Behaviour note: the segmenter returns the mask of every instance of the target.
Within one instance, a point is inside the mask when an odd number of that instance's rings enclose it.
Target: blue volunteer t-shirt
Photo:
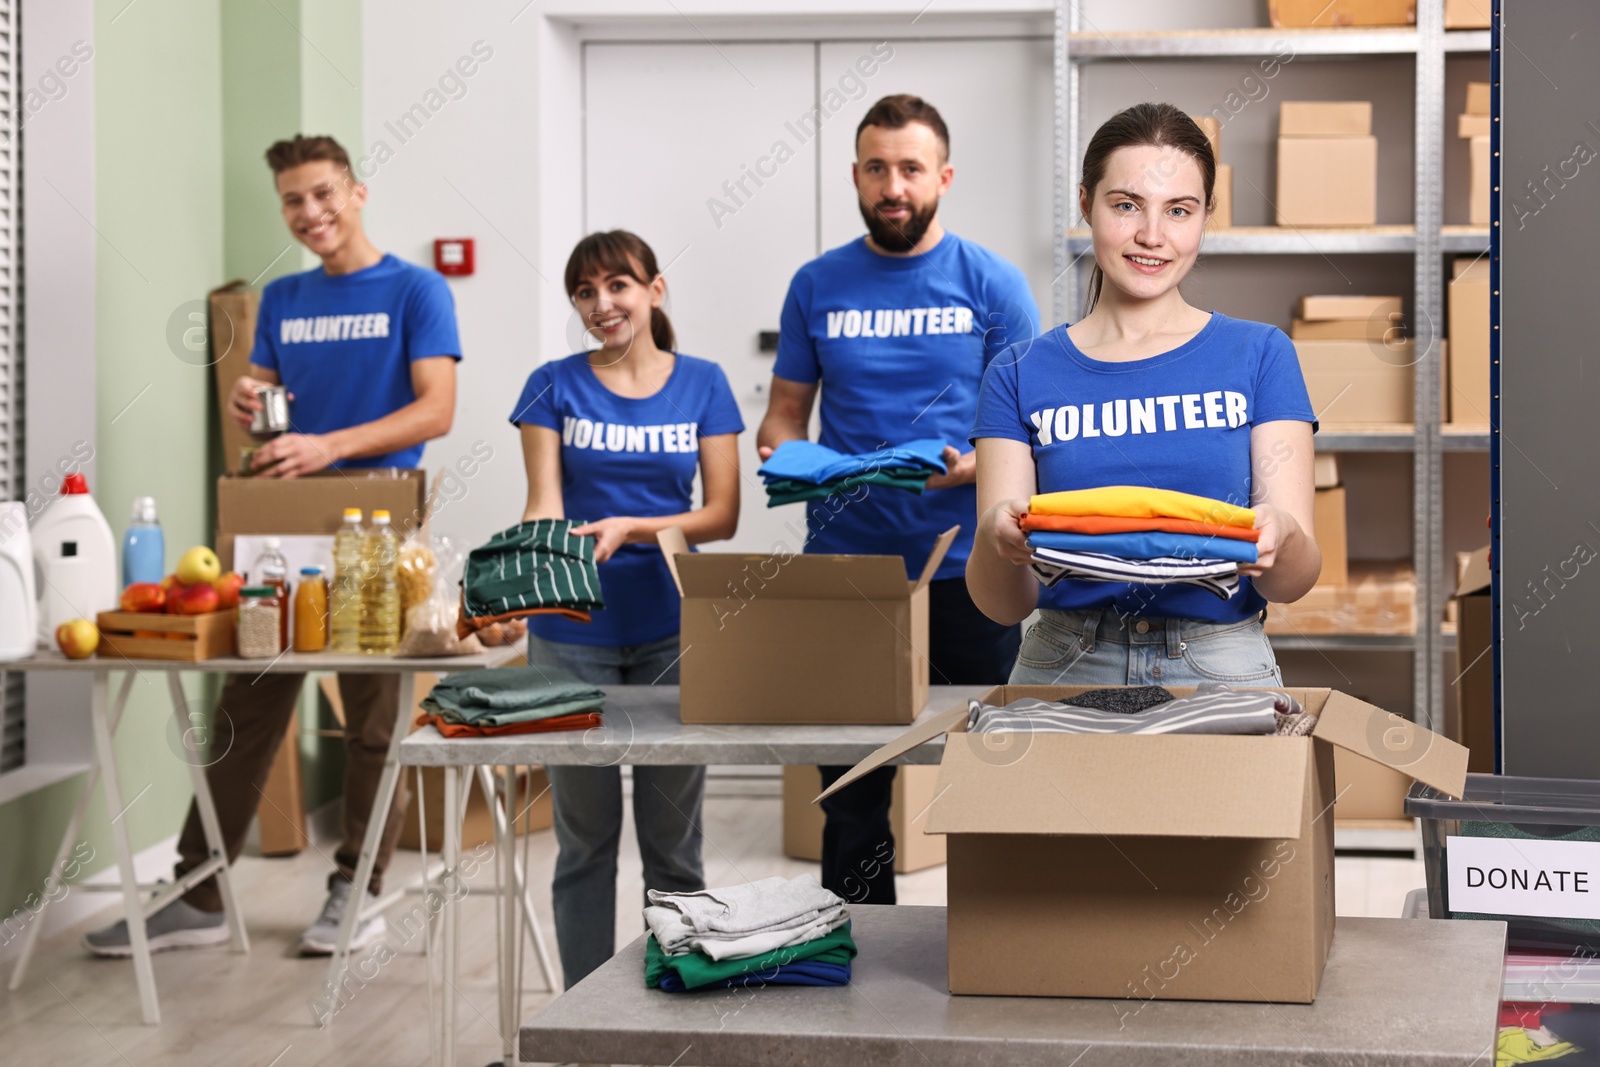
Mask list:
[[[870,250],[864,237],[828,252],[802,267],[791,283],[782,314],[775,376],[796,382],[821,384],[820,443],[845,454],[860,454],[922,438],[941,439],[964,453],[984,369],[997,352],[1037,334],[1039,313],[1022,271],[986,249],[948,232],[932,250],[918,257],[884,256]],[[936,580],[963,575],[977,517],[974,485],[916,493],[876,486],[853,499],[842,494],[807,504],[807,552],[901,555],[910,577],[919,574],[938,535],[954,524],[962,529],[935,575]]]
[[[744,427],[737,403],[721,367],[712,362],[679,353],[665,386],[648,398],[627,398],[612,392],[597,379],[584,352],[543,364],[531,374],[510,420],[559,431],[564,517],[581,523],[621,515],[644,517],[678,514],[690,510],[699,454],[699,438],[743,432]],[[667,638],[679,631],[680,597],[658,545],[625,543],[598,569],[606,608],[596,612],[588,625],[558,616],[531,616],[530,631],[546,640],[598,646],[627,647]]]
[[[1248,507],[1252,498],[1250,430],[1259,423],[1286,420],[1316,423],[1293,344],[1277,327],[1215,314],[1194,338],[1167,353],[1129,362],[1091,360],[1072,343],[1064,325],[995,359],[984,377],[972,439],[1002,437],[1031,445],[1039,493],[1129,485],[1177,490]],[[1247,577],[1229,601],[1192,585],[1159,586],[1067,580],[1040,591],[1039,607],[1061,610],[1114,609],[1124,614],[1231,622],[1255,616],[1267,604]]]
[[[386,254],[377,264],[348,275],[328,275],[321,267],[273,280],[263,292],[251,363],[276,372],[293,397],[290,413],[293,432],[316,434],[349,428],[382,418],[417,400],[409,372],[412,360],[443,356],[461,359],[452,295],[442,275]],[[423,452],[422,443],[387,455],[340,461],[335,468],[416,467]]]

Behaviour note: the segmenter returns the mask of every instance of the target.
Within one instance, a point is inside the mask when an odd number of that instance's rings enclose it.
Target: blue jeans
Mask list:
[[[1025,636],[1009,683],[1022,685],[1165,686],[1193,686],[1208,682],[1261,686],[1282,686],[1282,677],[1259,616],[1235,623],[1215,623],[1184,619],[1123,617],[1114,611],[1069,611],[1044,610]]]
[[[550,766],[554,828],[559,849],[552,886],[553,909],[565,985],[568,989],[614,955],[617,861],[623,817],[620,767]],[[701,766],[634,766],[633,771],[633,811],[646,888],[672,893],[705,889],[701,856],[701,815],[706,770]],[[529,664],[560,666],[593,685],[678,684],[678,636],[633,647],[606,647],[547,641],[529,634]]]

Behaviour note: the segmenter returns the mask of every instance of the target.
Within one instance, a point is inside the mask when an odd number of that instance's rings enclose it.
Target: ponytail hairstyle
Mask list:
[[[1169,147],[1190,155],[1199,166],[1203,181],[1205,205],[1208,214],[1213,210],[1216,163],[1209,139],[1189,115],[1169,103],[1140,103],[1117,113],[1100,126],[1089,142],[1082,161],[1080,188],[1086,192],[1092,208],[1095,190],[1104,177],[1110,156],[1119,148],[1142,146]],[[1085,317],[1095,308],[1102,290],[1104,275],[1097,261],[1089,279],[1084,310]]]
[[[660,274],[654,252],[646,242],[632,232],[618,229],[589,235],[581,240],[573,250],[566,265],[564,279],[567,295],[571,300],[584,279],[595,273],[627,275],[646,287]],[[651,309],[651,336],[656,346],[663,351],[675,351],[675,335],[668,316],[661,307]]]

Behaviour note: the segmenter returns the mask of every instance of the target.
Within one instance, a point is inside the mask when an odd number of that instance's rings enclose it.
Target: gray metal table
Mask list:
[[[1318,998],[1312,1005],[1163,1001],[1133,1003],[1138,1015],[1124,1018],[1130,1004],[1114,1000],[953,996],[947,992],[945,908],[852,906],[853,930],[860,950],[849,987],[728,989],[674,995],[643,987],[643,936],[520,1027],[521,1058],[526,1061],[725,1065],[940,1067],[1163,1067],[1240,1067],[1299,1064],[1327,1067],[1483,1067],[1494,1063],[1505,923],[1341,918]]]
[[[479,738],[444,739],[433,727],[422,728],[399,743],[401,764],[445,768],[444,871],[453,879],[460,860],[459,816],[463,787],[457,776],[463,767],[487,779],[489,767],[499,768],[504,796],[515,796],[515,768],[530,765],[853,765],[904,732],[908,726],[683,724],[679,717],[678,686],[605,686],[604,726],[589,730]],[[506,893],[500,902],[499,1017],[506,1061],[513,1059],[515,1029],[520,1020],[519,954],[523,936],[518,924],[532,907]],[[445,984],[439,1003],[443,1064],[453,1066],[459,938],[458,892],[444,891],[441,913]],[[511,819],[495,819],[497,878],[501,885],[517,885],[521,873],[512,850]],[[919,721],[986,692],[989,686],[933,686]],[[934,764],[941,758],[943,741],[937,738],[894,762]],[[486,797],[498,791],[485,783]]]
[[[165,674],[184,754],[199,756],[206,730],[192,718],[178,675],[185,672],[251,675],[314,672],[412,674],[418,672],[446,673],[501,665],[522,654],[521,646],[506,646],[465,657],[416,658],[325,652],[283,654],[269,661],[231,657],[195,662],[97,657],[76,660],[45,650],[27,659],[0,664],[0,670],[90,673],[93,680],[90,713],[96,754],[46,882],[44,908],[56,898],[66,857],[76,841],[96,785],[102,778],[120,879],[114,889],[122,893],[143,1022],[153,1025],[160,1021],[159,1008],[144,920],[206,877],[216,875],[235,951],[248,953],[248,939],[231,886],[225,852],[202,761],[185,757],[210,856],[206,862],[168,886],[141,886],[137,882],[126,824],[121,821],[124,803],[112,739],[122,719],[134,679],[149,674]],[[410,685],[402,683],[396,711],[396,724],[357,866],[355,900],[363,900],[399,774],[398,751],[416,705]],[[336,988],[347,964],[349,942],[358,920],[384,904],[381,900],[371,908],[348,907],[329,975],[329,988]],[[9,986],[13,991],[20,986],[43,924],[43,908],[26,935]],[[113,700],[109,682],[112,671],[125,675]],[[151,892],[151,899],[141,902],[140,892]]]

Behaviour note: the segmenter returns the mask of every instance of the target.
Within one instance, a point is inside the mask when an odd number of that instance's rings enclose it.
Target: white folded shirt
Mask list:
[[[746,884],[691,893],[666,893],[650,890],[644,917],[664,952],[674,956],[698,949],[714,959],[741,958],[813,940],[849,921],[843,900],[821,886],[809,873],[792,879],[773,877]]]

